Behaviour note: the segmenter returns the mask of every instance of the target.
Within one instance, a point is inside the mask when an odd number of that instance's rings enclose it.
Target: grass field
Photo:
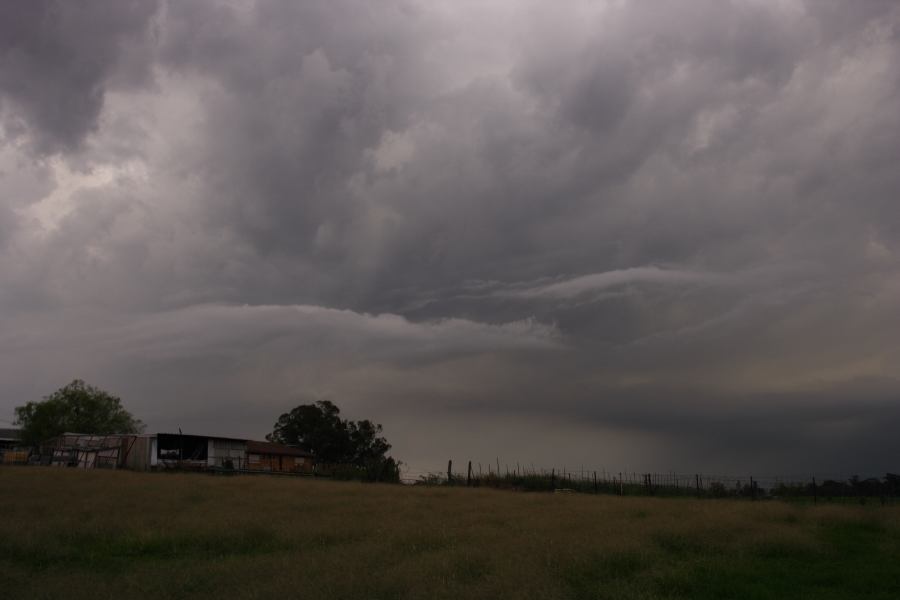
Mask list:
[[[661,499],[516,492],[458,488],[425,488],[247,476],[231,477],[9,467],[0,469],[0,595],[4,598],[113,598],[621,598],[900,598],[900,507],[794,506],[773,501]]]

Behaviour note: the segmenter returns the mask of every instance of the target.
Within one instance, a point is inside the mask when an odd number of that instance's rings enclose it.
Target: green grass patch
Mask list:
[[[900,556],[896,544],[887,539],[885,526],[869,518],[812,523],[812,529],[817,542],[816,546],[779,541],[766,541],[755,543],[739,557],[727,554],[719,556],[705,555],[659,577],[656,586],[657,594],[664,597],[702,599],[740,599],[787,598],[836,599],[840,598],[895,599],[900,597]]]
[[[779,502],[751,502],[530,493],[484,489],[446,488],[437,489],[296,479],[148,474],[21,467],[0,469],[0,574],[5,598],[81,600],[112,597],[261,599],[274,597],[422,599],[445,598],[598,599],[694,598],[771,599],[900,598],[900,507],[790,505]]]

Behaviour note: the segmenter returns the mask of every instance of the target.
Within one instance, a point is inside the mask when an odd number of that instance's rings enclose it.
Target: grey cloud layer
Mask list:
[[[392,440],[409,461],[457,451],[441,420],[508,419],[524,432],[500,451],[480,441],[479,451],[527,454],[537,422],[568,423],[609,453],[613,445],[665,449],[640,460],[700,460],[713,447],[732,469],[795,460],[798,467],[887,468],[893,443],[884,427],[900,414],[899,314],[900,157],[900,11],[894,2],[697,1],[674,3],[381,3],[96,2],[77,10],[62,2],[11,3],[0,9],[0,108],[5,146],[0,151],[0,332],[6,341],[0,402],[6,410],[75,376],[93,375],[124,388],[138,414],[170,427],[176,410],[237,434],[243,425],[263,434],[270,420],[298,398],[329,396],[357,411],[394,418]],[[858,450],[816,466],[789,451],[797,442],[822,451],[831,435]],[[551,460],[576,460],[588,441],[550,452]],[[79,356],[81,344],[100,350]]]
[[[54,151],[74,148],[96,127],[106,90],[111,87],[143,85],[148,79],[152,48],[151,21],[160,6],[155,0],[125,0],[113,3],[95,0],[77,4],[47,0],[20,3],[5,3],[0,9],[0,83],[7,136],[27,135],[38,151]]]

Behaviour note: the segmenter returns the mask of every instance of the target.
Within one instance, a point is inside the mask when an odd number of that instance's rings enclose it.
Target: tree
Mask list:
[[[355,422],[341,419],[339,408],[330,401],[324,400],[309,404],[301,405],[281,415],[275,424],[272,433],[266,436],[269,441],[295,446],[312,453],[319,462],[325,463],[351,465],[364,472],[366,478],[371,480],[394,481],[399,480],[399,464],[387,454],[392,446],[381,435],[382,425],[365,420]]]
[[[24,405],[15,408],[16,424],[22,426],[22,441],[28,445],[37,445],[43,441],[66,432],[73,432],[91,434],[109,434],[138,433],[143,431],[143,424],[132,416],[121,404],[121,399],[107,392],[77,379],[38,402],[30,401]]]
[[[363,464],[367,461],[384,457],[391,447],[384,437],[380,437],[383,427],[379,424],[374,424],[368,420],[353,422],[347,422],[348,433],[350,440],[350,447],[353,454],[350,461],[356,464]]]
[[[282,414],[274,425],[273,432],[267,436],[267,440],[298,447],[311,453],[320,461],[332,463],[347,462],[350,451],[350,444],[347,422],[339,417],[340,410],[331,402],[326,400],[310,404],[297,406],[288,413]]]

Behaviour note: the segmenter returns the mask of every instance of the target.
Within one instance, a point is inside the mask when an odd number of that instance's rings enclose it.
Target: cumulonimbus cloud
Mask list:
[[[678,419],[674,390],[695,390],[708,421],[733,419],[734,438],[753,439],[748,413],[772,421],[777,411],[756,409],[769,398],[793,407],[828,392],[829,403],[851,402],[864,381],[884,381],[879,398],[889,398],[900,363],[896,283],[900,269],[899,155],[900,9],[896,2],[732,1],[541,3],[342,2],[247,1],[145,2],[4,2],[0,13],[0,413],[77,376],[115,384],[149,423],[185,412],[235,433],[260,402],[289,402],[308,391],[399,415],[419,406],[421,416],[396,432],[408,437],[441,433],[428,414],[459,408],[459,422],[495,411],[515,419],[559,419],[575,427],[609,418],[619,440],[645,425],[672,457],[696,447],[693,432],[680,438],[648,414]],[[891,448],[881,437],[849,433],[843,444]],[[789,449],[789,435],[771,435],[779,450]],[[784,410],[800,430],[804,411]],[[748,442],[743,460],[756,459]]]

